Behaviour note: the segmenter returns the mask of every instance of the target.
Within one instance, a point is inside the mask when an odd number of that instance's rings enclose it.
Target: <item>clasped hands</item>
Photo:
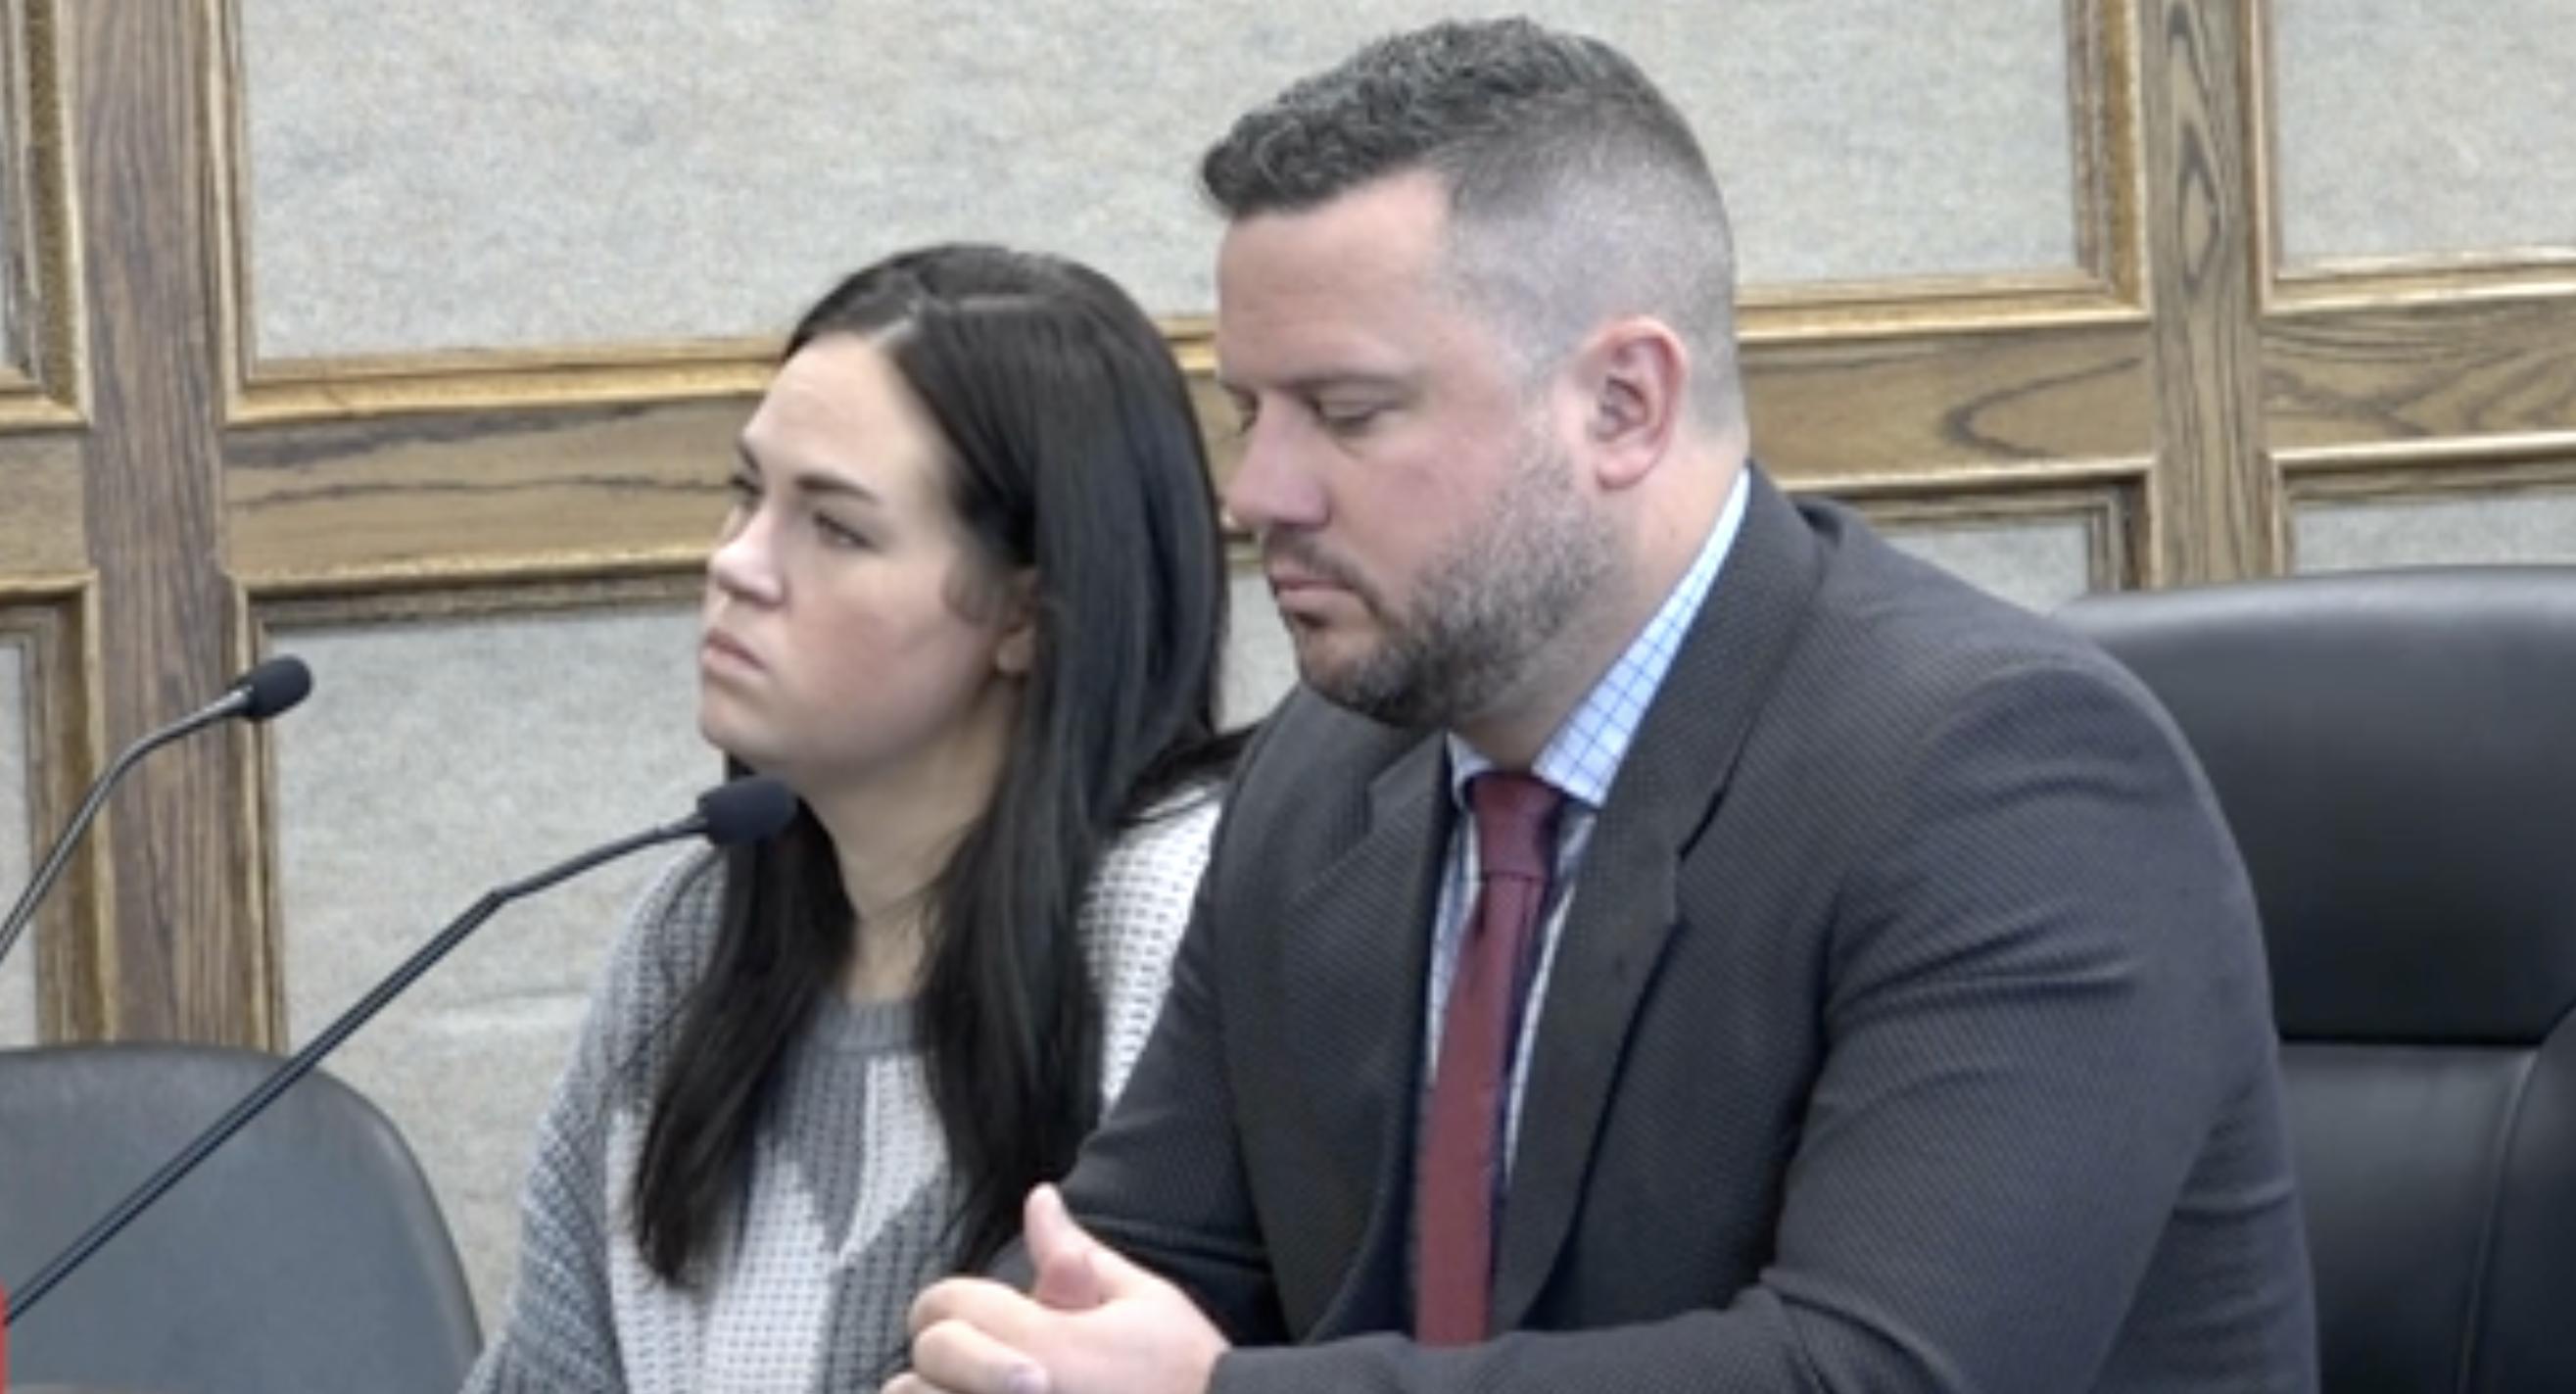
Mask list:
[[[883,1394],[1204,1394],[1227,1340],[1183,1292],[1096,1240],[1073,1220],[1054,1186],[1038,1186],[1025,1201],[1024,1238],[1036,1274],[1031,1293],[1024,1295],[1004,1284],[981,1278],[950,1278],[925,1289],[909,1310],[913,1369],[885,1384]]]

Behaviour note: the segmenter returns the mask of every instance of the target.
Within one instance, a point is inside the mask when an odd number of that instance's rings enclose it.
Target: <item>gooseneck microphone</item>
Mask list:
[[[737,779],[700,795],[692,815],[594,848],[526,878],[492,889],[301,1049],[8,1298],[0,1327],[15,1323],[60,1282],[320,1062],[328,1054],[497,911],[510,902],[647,847],[698,835],[721,847],[762,840],[784,828],[796,810],[796,799],[786,786],[768,777]]]
[[[70,855],[116,785],[143,756],[207,726],[235,718],[261,723],[300,704],[313,687],[310,671],[299,658],[279,655],[259,664],[237,679],[221,698],[190,715],[150,733],[123,750],[90,789],[68,825],[0,926],[0,960],[4,960],[46,895],[68,865]]]

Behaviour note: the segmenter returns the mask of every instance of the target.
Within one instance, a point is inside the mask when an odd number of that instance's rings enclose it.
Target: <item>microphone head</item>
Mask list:
[[[796,812],[798,800],[785,784],[771,777],[755,776],[732,780],[701,795],[697,802],[697,819],[707,840],[720,847],[761,841],[783,830]]]
[[[312,677],[304,661],[290,655],[280,655],[262,662],[236,680],[231,689],[243,698],[241,715],[252,722],[263,722],[300,704],[311,691]]]

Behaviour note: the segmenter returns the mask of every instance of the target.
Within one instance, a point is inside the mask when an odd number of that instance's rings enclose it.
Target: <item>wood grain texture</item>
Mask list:
[[[229,442],[225,501],[236,575],[261,592],[340,577],[365,590],[399,577],[489,573],[544,561],[556,575],[569,570],[615,571],[706,548],[721,521],[738,432],[749,413],[749,402],[737,400],[502,416],[410,416],[237,431]]]
[[[2428,444],[2448,437],[2576,430],[2576,294],[2532,299],[2448,299],[2273,316],[2262,328],[2269,441],[2276,450],[2414,441]]]
[[[1925,471],[2143,454],[2155,422],[2147,328],[2126,323],[1807,343],[1755,343],[1746,349],[1747,391],[1756,455],[1787,481],[1884,473],[1917,479]]]
[[[0,436],[0,583],[13,576],[59,575],[82,571],[88,566],[83,524],[82,442],[76,437],[58,433]]]
[[[421,415],[237,429],[228,437],[225,505],[235,574],[254,592],[373,590],[413,577],[426,584],[468,576],[562,576],[650,570],[701,554],[724,506],[721,488],[748,401],[723,400],[494,416]],[[1763,460],[1790,482],[1895,479],[1917,488],[1945,475],[1970,492],[2012,488],[2067,463],[2143,455],[2154,427],[2145,327],[2135,322],[1753,346],[1747,372]],[[1181,346],[1220,488],[1238,456],[1232,409],[1214,385],[1204,352]]]
[[[176,3],[79,5],[71,45],[78,103],[78,170],[90,241],[84,258],[95,341],[95,424],[86,458],[86,535],[97,584],[102,661],[98,689],[110,745],[120,745],[208,700],[236,671],[239,607],[222,572],[214,360],[202,331],[211,301],[205,250],[207,194],[199,121],[206,38],[200,7]],[[102,820],[115,885],[109,1030],[121,1037],[260,1043],[266,1038],[264,948],[256,910],[261,867],[255,834],[242,814],[248,806],[247,743],[213,738],[179,743],[137,768]]]
[[[2150,581],[2164,585],[2275,575],[2277,490],[2262,454],[2261,367],[2255,321],[2254,161],[2249,148],[2251,90],[2248,0],[2148,0],[2142,23],[2150,294],[2154,328],[2158,425]]]

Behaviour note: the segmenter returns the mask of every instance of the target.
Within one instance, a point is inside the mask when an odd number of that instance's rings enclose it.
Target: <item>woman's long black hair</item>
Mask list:
[[[952,503],[993,574],[1031,573],[1037,610],[1036,653],[995,792],[932,886],[930,937],[916,1013],[929,1085],[958,1187],[950,1262],[981,1267],[1015,1234],[1026,1188],[1062,1174],[1099,1114],[1101,1021],[1076,923],[1083,892],[1109,838],[1165,793],[1223,767],[1235,746],[1216,729],[1217,674],[1226,618],[1226,566],[1209,473],[1186,385],[1157,329],[1114,282],[1069,261],[987,247],[946,244],[897,256],[851,275],[802,317],[784,356],[826,335],[863,336],[886,350],[950,446]],[[775,839],[726,854],[721,928],[706,971],[681,1009],[659,1079],[630,1201],[640,1251],[665,1281],[693,1283],[740,1196],[758,1128],[789,1047],[839,985],[854,949],[855,922],[828,835],[807,810]]]

